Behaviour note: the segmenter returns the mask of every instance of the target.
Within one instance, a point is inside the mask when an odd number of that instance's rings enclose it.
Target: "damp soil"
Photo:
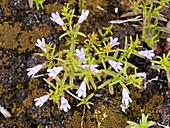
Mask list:
[[[84,128],[125,128],[127,120],[132,120],[138,122],[141,117],[141,113],[151,114],[150,115],[149,119],[163,124],[170,125],[170,90],[167,81],[165,72],[163,70],[159,71],[150,68],[151,64],[148,60],[135,57],[130,58],[130,62],[137,66],[141,72],[146,72],[147,76],[147,80],[158,76],[159,79],[147,84],[146,89],[140,89],[133,87],[129,87],[130,93],[133,100],[130,106],[126,111],[126,113],[122,112],[120,107],[121,99],[121,88],[117,87],[114,87],[114,94],[110,95],[106,88],[95,92],[101,96],[97,95],[92,99],[93,105],[90,110],[86,109],[85,112],[83,107],[75,107],[79,102],[68,95],[65,96],[68,98],[72,108],[66,113],[59,110],[57,104],[51,101],[47,101],[41,108],[35,106],[34,99],[43,95],[49,90],[49,86],[44,82],[42,78],[32,79],[28,77],[26,69],[34,66],[43,62],[46,59],[34,54],[36,52],[40,52],[40,50],[35,47],[36,40],[44,37],[47,43],[50,42],[57,45],[58,49],[64,47],[64,41],[57,38],[62,34],[62,29],[50,20],[51,13],[57,11],[60,13],[63,7],[69,2],[71,8],[75,9],[75,14],[80,15],[82,9],[88,9],[90,13],[87,20],[81,25],[81,31],[87,34],[92,33],[93,31],[97,33],[98,28],[106,27],[110,26],[109,21],[120,19],[122,14],[129,12],[129,2],[125,0],[46,0],[43,5],[44,5],[44,9],[37,10],[35,4],[30,9],[27,0],[0,0],[0,105],[2,106],[10,112],[12,116],[11,118],[4,118],[0,112],[0,128],[80,128],[82,124],[82,117],[84,112],[83,124]],[[134,36],[138,33],[141,37],[141,31],[137,30],[134,25],[139,23],[125,23],[123,24],[113,25],[112,32],[113,30],[113,37],[119,37],[120,47],[124,47],[124,42],[125,36]],[[164,14],[166,19],[170,18],[169,15],[170,10],[167,10]],[[102,7],[105,11],[98,9],[97,6]],[[144,48],[148,48],[144,42],[143,45]],[[166,22],[160,24],[165,27]],[[116,12],[116,7],[119,11]],[[43,73],[44,71],[39,72]]]

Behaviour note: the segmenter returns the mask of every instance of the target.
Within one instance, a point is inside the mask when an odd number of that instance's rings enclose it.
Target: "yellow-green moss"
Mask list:
[[[4,85],[0,84],[0,96],[3,92],[3,86]]]
[[[37,79],[30,79],[29,83],[28,84],[29,88],[28,86],[29,91],[36,89],[40,83],[41,82]]]
[[[156,120],[160,119],[159,118],[159,115],[154,113],[159,113],[162,109],[162,104],[164,99],[163,96],[157,95],[155,95],[149,100],[150,101],[145,104],[145,109],[144,110],[146,114],[151,114],[152,117]]]
[[[90,110],[87,110],[87,112],[85,114],[83,125],[86,128],[118,128],[124,128],[126,125],[126,118],[119,113],[113,112],[113,107],[111,106],[100,103],[99,103],[98,107],[95,110],[93,114]],[[67,128],[80,128],[81,124],[82,113],[75,111],[73,116],[69,118],[68,122],[67,123]]]
[[[4,13],[6,17],[10,15],[10,9],[8,7],[8,0],[1,0],[0,3],[0,4],[2,7],[4,11]]]
[[[56,11],[60,13],[63,8],[63,6],[57,2],[54,2],[56,3],[46,5],[45,7],[44,5],[44,8],[47,14],[51,15],[51,13],[55,13]]]
[[[28,94],[27,98],[23,101],[23,105],[24,107],[28,107],[32,106],[33,102],[34,99],[42,96],[46,94],[46,90],[41,88],[37,88],[39,89],[35,89]]]
[[[18,52],[21,53],[21,52],[25,52],[25,50],[31,51],[29,50],[32,50],[35,46],[36,41],[37,43],[37,39],[42,39],[40,38],[46,37],[50,35],[50,31],[51,29],[49,25],[45,24],[41,24],[38,26],[34,26],[33,25],[32,30],[30,30],[22,32],[19,38],[20,46],[18,49]]]
[[[19,33],[21,28],[19,23],[17,21],[14,25],[14,26],[8,24],[10,23],[5,22],[2,24],[0,24],[0,42],[2,42],[1,47],[7,49],[16,49],[18,46],[19,45],[17,39]]]

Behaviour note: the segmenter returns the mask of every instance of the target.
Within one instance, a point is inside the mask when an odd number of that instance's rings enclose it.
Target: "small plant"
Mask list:
[[[159,0],[161,1],[155,0],[142,0],[132,1],[130,0],[131,4],[132,4],[131,8],[135,14],[139,14],[143,16],[142,33],[142,37],[143,41],[147,43],[149,47],[151,47],[153,49],[161,36],[161,32],[165,30],[164,29],[158,25],[158,21],[164,19],[164,17],[161,13],[161,8],[162,10],[164,6],[165,7],[169,5],[168,4],[170,1],[170,0]]]
[[[151,126],[155,124],[156,123],[152,121],[148,121],[147,122],[148,118],[149,115],[144,116],[146,115],[144,114],[142,114],[142,118],[139,122],[139,124],[135,122],[131,121],[127,121],[128,124],[130,124],[130,128],[149,128]]]
[[[68,5],[62,9],[62,19],[58,12],[52,13],[51,16],[51,20],[61,26],[64,32],[59,38],[64,38],[66,47],[63,49],[59,49],[59,51],[56,51],[56,46],[50,43],[46,44],[44,38],[37,40],[36,46],[40,48],[44,52],[38,54],[41,56],[45,56],[47,60],[43,63],[31,68],[27,68],[28,76],[36,77],[34,75],[38,72],[43,68],[46,68],[48,73],[48,78],[44,78],[44,81],[49,84],[51,88],[46,95],[35,99],[36,103],[35,105],[40,107],[49,99],[53,101],[58,104],[60,109],[67,112],[71,107],[65,97],[65,93],[69,94],[81,102],[76,106],[85,105],[89,108],[93,103],[89,101],[94,95],[93,91],[107,87],[110,94],[113,94],[114,92],[113,86],[122,86],[122,105],[124,105],[124,108],[128,108],[129,104],[132,100],[129,95],[129,91],[127,86],[134,86],[140,88],[141,85],[144,78],[146,78],[146,73],[137,73],[137,67],[129,62],[128,63],[128,59],[133,55],[141,57],[146,57],[151,60],[155,55],[152,50],[140,51],[136,50],[142,46],[137,35],[134,41],[131,36],[129,44],[126,37],[125,43],[125,47],[121,50],[119,47],[118,37],[113,38],[108,35],[113,33],[111,32],[112,26],[103,28],[103,30],[99,29],[98,34],[93,32],[87,36],[83,33],[79,31],[82,23],[88,17],[89,11],[82,10],[82,12],[76,24],[72,19],[78,17],[74,13],[74,9],[70,9]],[[77,97],[70,91],[76,90]],[[92,94],[88,94],[89,90],[91,90]],[[75,83],[80,83],[82,84],[78,85]]]
[[[170,89],[170,53],[169,51],[167,55],[163,54],[163,57],[159,56],[156,56],[161,60],[159,61],[152,60],[154,61],[151,61],[157,65],[154,65],[150,68],[157,69],[164,69],[166,71],[166,75],[168,80],[168,85]]]
[[[29,6],[31,9],[33,5],[33,1],[36,3],[36,7],[38,11],[39,9],[39,4],[43,9],[43,4],[45,1],[46,0],[28,0],[29,4]]]

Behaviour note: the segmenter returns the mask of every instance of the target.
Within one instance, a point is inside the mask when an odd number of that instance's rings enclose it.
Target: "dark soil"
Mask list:
[[[49,87],[41,78],[35,79],[28,78],[26,69],[34,66],[43,62],[44,58],[38,56],[33,53],[40,51],[35,48],[36,40],[44,37],[47,43],[51,42],[57,45],[59,50],[64,45],[64,41],[57,38],[62,34],[62,29],[50,20],[51,13],[56,11],[60,12],[66,2],[70,2],[70,7],[75,9],[75,14],[80,15],[82,9],[90,9],[90,14],[87,20],[82,24],[81,29],[86,35],[93,31],[97,33],[97,29],[110,26],[108,22],[112,20],[121,19],[121,15],[129,11],[129,2],[121,0],[106,1],[98,0],[89,0],[85,1],[73,0],[47,0],[44,3],[44,9],[36,10],[35,2],[33,8],[29,8],[27,0],[0,0],[0,77],[0,104],[12,114],[12,118],[5,119],[0,112],[0,128],[76,128],[80,128],[81,124],[81,120],[83,113],[83,107],[76,107],[78,101],[69,96],[67,96],[72,107],[70,111],[66,113],[59,110],[57,105],[51,101],[47,101],[41,108],[35,106],[35,102],[33,100],[45,94]],[[101,93],[102,96],[93,98],[94,105],[91,110],[86,110],[84,120],[84,128],[94,128],[98,127],[107,128],[125,128],[127,120],[139,121],[142,113],[151,114],[149,119],[166,125],[170,125],[170,90],[168,86],[166,75],[164,71],[159,72],[150,68],[151,64],[148,60],[137,57],[133,57],[129,60],[138,67],[140,72],[146,72],[148,80],[158,76],[158,80],[148,83],[146,90],[140,90],[134,87],[130,87],[131,98],[134,100],[128,109],[126,114],[122,112],[119,106],[121,103],[121,90],[116,87],[114,89],[115,93],[112,97],[105,89],[96,91],[97,94]],[[135,34],[141,34],[141,31],[137,31],[135,27],[131,24],[139,24],[137,23],[126,23],[118,25],[114,25],[112,30],[113,32],[113,37],[118,37],[122,48],[124,45],[125,36],[135,36]],[[106,10],[107,12],[97,9],[96,6],[100,6]],[[168,10],[164,15],[168,20]],[[117,6],[118,8],[118,14],[114,11]],[[161,25],[166,26],[166,22]],[[146,43],[142,45],[146,48]]]

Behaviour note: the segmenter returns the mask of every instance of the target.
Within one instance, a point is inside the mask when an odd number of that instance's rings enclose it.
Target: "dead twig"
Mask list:
[[[125,20],[121,20],[109,21],[109,23],[116,24],[120,24],[128,22],[131,22],[140,21],[144,19],[140,18],[142,16],[137,16],[134,18]]]

